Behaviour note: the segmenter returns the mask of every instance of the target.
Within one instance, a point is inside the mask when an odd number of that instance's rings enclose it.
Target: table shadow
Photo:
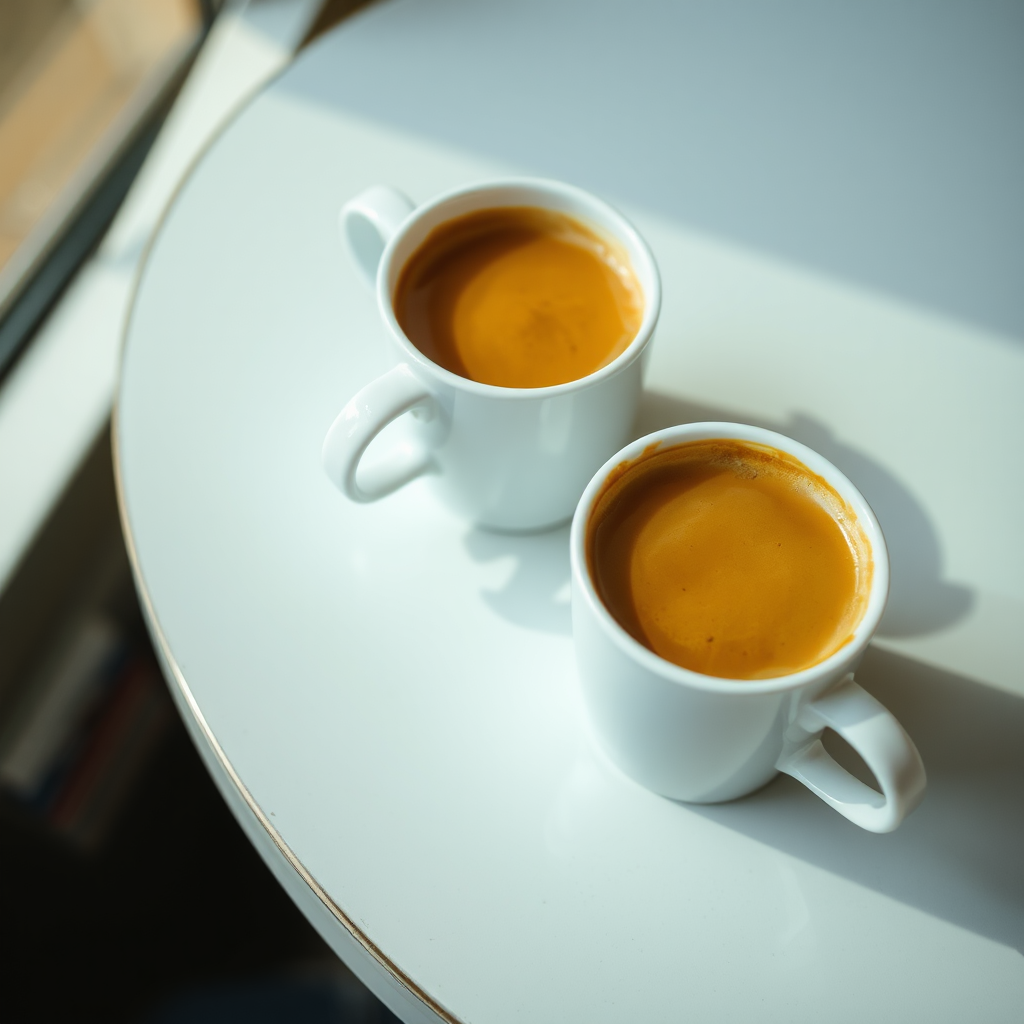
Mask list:
[[[812,417],[798,413],[782,422],[690,402],[649,390],[644,394],[637,425],[637,436],[680,423],[708,420],[713,421],[744,422],[774,430],[804,443],[834,463],[864,494],[881,524],[889,550],[891,566],[890,595],[878,635],[898,637],[927,634],[947,628],[964,617],[973,606],[974,594],[969,588],[943,579],[943,557],[938,534],[926,511],[906,486],[886,468],[849,444],[835,437],[829,427]]]
[[[1024,952],[1024,741],[1024,700],[872,645],[857,672],[857,680],[897,716],[917,744],[928,772],[928,791],[924,803],[893,833],[875,836],[851,824],[788,776],[782,776],[754,795],[728,804],[681,806],[779,850],[959,926]]]

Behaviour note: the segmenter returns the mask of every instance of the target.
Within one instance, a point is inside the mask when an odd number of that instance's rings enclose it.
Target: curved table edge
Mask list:
[[[131,570],[148,629],[153,640],[172,695],[191,736],[218,788],[245,832],[283,888],[335,952],[389,1009],[415,1013],[424,1022],[464,1023],[434,999],[388,957],[328,894],[274,827],[241,778],[209,726],[171,650],[152,603],[139,562],[125,500],[118,429],[118,400],[115,396],[111,422],[112,453],[118,510]],[[338,930],[330,924],[341,925],[349,941],[344,943],[346,956],[337,948]],[[353,959],[360,963],[358,967],[349,962]]]
[[[210,728],[172,652],[158,618],[141,569],[127,507],[122,470],[119,433],[119,411],[125,354],[138,295],[154,245],[186,184],[211,149],[235,121],[284,72],[280,72],[243,99],[197,153],[170,196],[146,244],[133,281],[122,331],[117,380],[111,414],[111,439],[115,489],[121,527],[134,582],[148,630],[153,641],[172,696],[193,741],[223,798],[274,876],[335,953],[381,1001],[410,1024],[464,1024],[390,960],[329,895],[284,840],[253,797]]]

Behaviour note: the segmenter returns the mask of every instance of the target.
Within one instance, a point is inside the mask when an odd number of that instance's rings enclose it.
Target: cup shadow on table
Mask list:
[[[842,470],[860,489],[878,516],[890,550],[891,582],[887,610],[877,633],[894,637],[925,634],[944,629],[964,617],[973,605],[973,594],[968,588],[942,579],[942,554],[938,536],[926,512],[899,479],[863,453],[834,437],[827,426],[802,413],[780,423],[727,410],[699,405],[648,390],[644,395],[634,435],[638,436],[679,423],[707,420],[750,423],[786,434],[820,452]],[[554,531],[535,534],[510,534],[474,529],[465,539],[466,550],[475,561],[486,562],[510,556],[517,560],[513,575],[501,590],[483,592],[484,599],[499,615],[518,625],[554,633],[571,633],[569,607],[565,598],[569,575],[567,526]]]
[[[475,528],[464,537],[464,545],[473,561],[484,563],[511,556],[515,561],[513,572],[505,586],[498,590],[483,589],[481,597],[500,616],[513,624],[542,632],[568,635],[572,633],[568,589],[570,576],[569,559],[569,525],[565,524],[557,529],[535,534],[502,533]]]
[[[857,673],[857,680],[897,716],[920,750],[929,779],[925,802],[890,835],[874,835],[851,824],[788,776],[781,776],[757,793],[729,804],[680,806],[795,857],[971,931],[1024,952],[1024,745],[1024,700],[874,646],[869,648]]]
[[[891,566],[890,593],[886,611],[877,633],[881,636],[904,637],[937,632],[962,619],[971,609],[974,599],[971,589],[942,579],[942,553],[938,534],[926,512],[907,487],[887,469],[852,446],[837,439],[826,425],[800,412],[783,421],[774,421],[740,412],[695,404],[650,390],[644,394],[637,426],[637,436],[680,423],[700,421],[743,422],[780,432],[817,451],[844,472],[864,495],[880,522],[889,550]]]
[[[879,836],[857,829],[789,777],[782,776],[759,792],[734,803],[713,806],[679,805],[758,841],[959,926],[1024,951],[1024,753],[1024,700],[872,645],[858,672],[858,680],[897,716],[918,745],[928,771],[929,789],[923,805],[892,834]],[[779,423],[646,392],[637,425],[636,436],[677,423],[705,420],[748,422],[787,434],[820,452],[854,480],[877,513],[891,550],[892,584],[888,610],[878,633],[882,636],[908,636],[940,631],[961,619],[972,608],[972,591],[942,578],[942,555],[936,529],[909,490],[885,468],[833,435],[825,425],[803,414]],[[569,577],[568,526],[544,534],[512,535],[473,529],[464,540],[469,555],[479,563],[512,556],[516,564],[504,588],[484,591],[483,598],[495,612],[516,625],[549,633],[572,633],[567,590]]]

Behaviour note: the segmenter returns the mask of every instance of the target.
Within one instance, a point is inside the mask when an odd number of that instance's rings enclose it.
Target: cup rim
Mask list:
[[[415,208],[384,248],[378,267],[376,289],[379,312],[392,337],[410,361],[448,386],[482,397],[525,400],[554,397],[591,387],[616,374],[640,357],[650,340],[660,314],[661,298],[660,274],[652,252],[642,235],[624,215],[603,199],[579,187],[551,179],[531,177],[505,177],[477,182],[447,190]],[[617,240],[643,261],[650,288],[644,295],[645,307],[640,326],[627,347],[615,359],[587,375],[570,381],[538,388],[520,388],[482,383],[452,372],[436,363],[419,350],[398,324],[388,287],[396,252],[410,230],[440,207],[467,196],[480,195],[510,188],[524,189],[555,196],[567,207],[572,201],[599,209],[607,220],[615,224]],[[633,270],[640,277],[640,267]]]
[[[579,593],[607,635],[626,656],[662,678],[681,685],[717,693],[746,694],[782,693],[800,689],[836,674],[836,670],[855,662],[875,632],[885,608],[889,587],[889,558],[884,536],[872,509],[857,487],[838,468],[814,450],[778,432],[746,424],[710,421],[677,425],[656,431],[630,443],[610,458],[590,480],[577,506],[570,531],[570,557],[574,600]],[[850,641],[821,662],[804,669],[776,677],[754,680],[711,676],[687,669],[661,657],[631,636],[611,614],[596,591],[586,563],[586,529],[595,499],[610,472],[623,462],[634,459],[654,444],[668,448],[691,441],[717,439],[747,441],[771,446],[796,457],[813,472],[823,477],[853,508],[868,537],[873,561],[873,574],[867,605]]]

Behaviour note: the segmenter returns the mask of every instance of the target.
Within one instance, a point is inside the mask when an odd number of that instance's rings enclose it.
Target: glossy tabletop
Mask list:
[[[405,1020],[510,1021],[1018,1021],[1024,1001],[1024,683],[1018,637],[1024,620],[1024,549],[1019,540],[1024,432],[1024,311],[1011,281],[1024,265],[1016,224],[1022,151],[1005,104],[984,102],[1020,86],[1017,22],[999,32],[995,8],[969,16],[944,8],[923,37],[909,9],[826,14],[796,5],[704,8],[687,4],[488,3],[376,4],[316,44],[234,118],[184,181],[148,251],[126,337],[114,428],[122,516],[144,607],[177,702],[222,792],[278,878],[341,957]],[[349,505],[319,468],[322,437],[348,396],[388,365],[373,300],[347,262],[336,231],[340,204],[370,184],[386,181],[419,201],[466,181],[521,172],[561,178],[594,190],[625,211],[649,241],[663,273],[664,302],[637,433],[696,418],[752,422],[792,435],[837,463],[874,505],[892,552],[890,608],[857,678],[899,717],[919,746],[930,776],[925,804],[891,836],[863,834],[787,777],[732,805],[689,807],[651,795],[617,772],[593,746],[581,711],[569,632],[567,530],[519,538],[472,529],[437,506],[419,483],[374,506]],[[950,52],[986,65],[985,80],[943,94]],[[956,93],[959,104],[937,128],[927,116]]]

